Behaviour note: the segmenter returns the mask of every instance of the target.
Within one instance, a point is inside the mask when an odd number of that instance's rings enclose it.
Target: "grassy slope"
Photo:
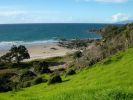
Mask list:
[[[76,75],[65,78],[63,77],[64,82],[63,83],[47,86],[47,84],[46,83],[30,87],[30,88],[23,89],[17,92],[0,93],[0,100],[132,100],[133,98],[133,49],[130,49],[126,51],[118,54],[99,63],[91,68],[83,70],[83,71],[77,73]]]

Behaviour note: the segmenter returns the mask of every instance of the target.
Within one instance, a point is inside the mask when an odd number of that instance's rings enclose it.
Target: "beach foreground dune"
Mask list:
[[[69,49],[58,46],[58,44],[56,43],[53,43],[49,44],[42,44],[30,45],[26,46],[28,50],[30,55],[30,59],[24,61],[28,61],[38,59],[42,59],[43,57],[43,59],[52,57],[63,56],[67,54],[68,53],[74,53],[72,52],[77,51],[75,50]],[[0,56],[4,55],[7,51],[8,53],[8,50],[0,50]]]

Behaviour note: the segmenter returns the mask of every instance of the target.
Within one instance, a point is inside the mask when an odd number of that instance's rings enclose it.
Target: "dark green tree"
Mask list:
[[[6,63],[18,63],[23,60],[25,59],[29,59],[30,57],[30,56],[26,47],[22,45],[19,46],[13,45],[9,51],[9,52],[4,55],[1,57],[0,56],[0,61]]]
[[[30,57],[30,56],[26,47],[22,45],[18,46],[18,47],[14,45],[14,46],[11,47],[10,52],[12,54],[12,58],[15,62],[19,63],[21,61],[25,59],[29,59]]]

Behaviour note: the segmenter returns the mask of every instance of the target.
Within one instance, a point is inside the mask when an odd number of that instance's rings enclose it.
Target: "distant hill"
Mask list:
[[[133,23],[133,20],[125,20],[127,21],[116,22],[116,24],[124,24]]]

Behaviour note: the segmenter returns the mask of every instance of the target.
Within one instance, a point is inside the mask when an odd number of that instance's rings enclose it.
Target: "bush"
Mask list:
[[[20,77],[20,81],[28,81],[34,79],[36,76],[36,74],[31,71],[27,71],[23,73]]]
[[[33,81],[21,81],[23,82],[20,81],[16,86],[15,90],[20,90],[22,88],[26,88],[31,86],[32,85],[31,82]]]
[[[68,75],[73,75],[77,73],[72,69],[69,69],[66,73],[66,77]]]
[[[43,79],[42,77],[38,77],[34,80],[33,81],[33,85],[35,85],[45,82],[47,82],[47,79]]]
[[[73,55],[73,57],[74,59],[82,57],[82,52],[80,51],[76,51]]]
[[[56,70],[63,72],[65,71],[65,68],[59,68]]]
[[[23,82],[22,86],[23,88],[30,87],[31,86],[31,82],[29,81],[25,81],[27,82]]]
[[[0,92],[5,92],[10,91],[16,88],[17,83],[16,82],[12,82],[14,81],[10,79],[13,77],[18,75],[14,73],[2,73],[4,74],[0,74]]]
[[[92,47],[87,49],[82,52],[82,57],[79,58],[75,60],[74,65],[75,63],[76,69],[78,69],[83,68],[89,66],[93,66],[91,65],[95,64],[102,59],[103,59],[103,56],[102,51],[100,46],[95,46],[97,45],[93,44]]]
[[[50,68],[49,70],[47,62],[43,61],[43,62],[36,61],[38,62],[34,62],[33,65],[35,74],[36,73],[41,73],[39,74],[45,73],[49,73],[50,72]]]
[[[61,83],[62,81],[62,80],[60,76],[61,75],[54,74],[56,75],[50,76],[52,77],[48,80],[48,84]]]
[[[64,74],[66,69],[64,68],[57,68],[59,69],[54,69],[51,75],[51,76],[56,74],[61,75],[63,75]]]

